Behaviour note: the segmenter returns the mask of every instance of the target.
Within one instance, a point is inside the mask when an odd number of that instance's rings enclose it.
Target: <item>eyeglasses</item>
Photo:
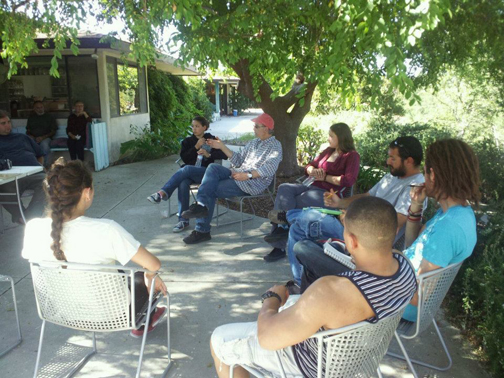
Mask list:
[[[254,128],[257,129],[266,127],[266,126],[258,124],[254,124]]]

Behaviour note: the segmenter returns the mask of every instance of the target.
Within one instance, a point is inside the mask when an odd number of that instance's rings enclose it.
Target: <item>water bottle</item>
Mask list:
[[[309,176],[302,182],[302,186],[303,185],[307,187],[308,187],[313,184],[314,180],[315,182],[315,177],[313,176]]]
[[[201,167],[203,158],[203,155],[198,155],[195,165],[197,167]]]

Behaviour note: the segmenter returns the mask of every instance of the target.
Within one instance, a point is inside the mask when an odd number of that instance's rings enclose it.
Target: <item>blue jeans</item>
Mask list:
[[[334,238],[343,239],[343,226],[337,218],[331,215],[318,212],[320,211],[309,209],[307,210],[295,209],[287,212],[287,219],[290,224],[289,234],[287,246],[287,253],[294,280],[301,285],[302,267],[296,258],[293,250],[296,243],[302,240],[310,240],[314,241],[322,239]]]
[[[198,191],[197,197],[197,201],[205,205],[208,209],[208,216],[205,218],[197,218],[196,223],[195,230],[199,232],[206,233],[210,232],[210,223],[214,212],[215,202],[217,198],[225,198],[237,196],[248,196],[249,194],[241,190],[236,183],[234,179],[230,178],[232,171],[218,164],[212,163],[207,168]]]
[[[179,221],[188,222],[188,219],[183,218],[181,215],[183,211],[188,210],[189,206],[190,188],[190,184],[200,184],[206,171],[206,167],[197,167],[190,165],[186,165],[178,170],[161,189],[169,198],[177,188],[178,190],[178,213]]]
[[[316,280],[321,277],[339,274],[350,270],[350,269],[324,253],[323,246],[310,240],[302,240],[294,245],[293,251],[295,257],[303,268],[303,278],[300,284],[302,292],[312,283]]]
[[[44,154],[44,165],[45,167],[49,167],[49,165],[47,165],[51,162],[49,160],[51,152],[50,146],[51,138],[46,138],[39,143],[38,143],[42,150]]]
[[[307,187],[301,184],[284,183],[279,186],[275,200],[274,207],[275,210],[282,210],[287,211],[293,209],[300,209],[311,206],[316,207],[324,207],[324,200],[323,196],[326,190],[313,186]],[[269,243],[272,247],[284,250],[286,249],[287,242],[284,240]],[[271,231],[272,233],[277,227],[277,225],[273,223]]]

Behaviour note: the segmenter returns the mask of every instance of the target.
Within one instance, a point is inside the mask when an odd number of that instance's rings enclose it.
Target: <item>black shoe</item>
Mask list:
[[[210,232],[204,233],[193,230],[191,234],[183,239],[184,243],[189,244],[195,244],[206,241],[211,240],[211,237]]]
[[[278,227],[269,234],[264,237],[264,241],[268,242],[269,243],[275,242],[282,241],[286,240],[288,237],[289,230],[282,227]]]
[[[203,218],[208,216],[208,210],[206,206],[203,206],[196,203],[193,203],[189,208],[188,210],[184,211],[181,215],[182,217],[186,219],[197,218]]]
[[[286,212],[282,210],[272,210],[268,212],[268,217],[271,222],[277,224],[288,224],[286,216]]]
[[[281,259],[287,256],[285,250],[283,250],[279,248],[274,248],[271,252],[263,257],[263,259],[267,262],[273,262]]]

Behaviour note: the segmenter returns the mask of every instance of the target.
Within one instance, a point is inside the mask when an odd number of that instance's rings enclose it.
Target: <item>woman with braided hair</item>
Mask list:
[[[24,246],[22,254],[24,258],[42,261],[58,260],[78,263],[112,265],[117,261],[123,265],[131,261],[151,271],[157,271],[161,266],[159,259],[146,250],[136,239],[113,220],[89,218],[84,215],[93,202],[94,193],[92,177],[91,173],[80,160],[75,160],[68,163],[61,157],[52,166],[48,172],[45,181],[45,188],[47,199],[49,217],[33,219],[27,223],[25,231]],[[137,309],[141,309],[148,299],[150,286],[155,275],[139,273],[135,278],[135,304]],[[151,316],[151,323],[148,332],[152,331],[164,316],[166,310],[163,306],[155,309]],[[166,294],[166,286],[160,278],[155,277],[155,290]],[[141,337],[144,331],[143,327],[130,333],[134,337]]]

